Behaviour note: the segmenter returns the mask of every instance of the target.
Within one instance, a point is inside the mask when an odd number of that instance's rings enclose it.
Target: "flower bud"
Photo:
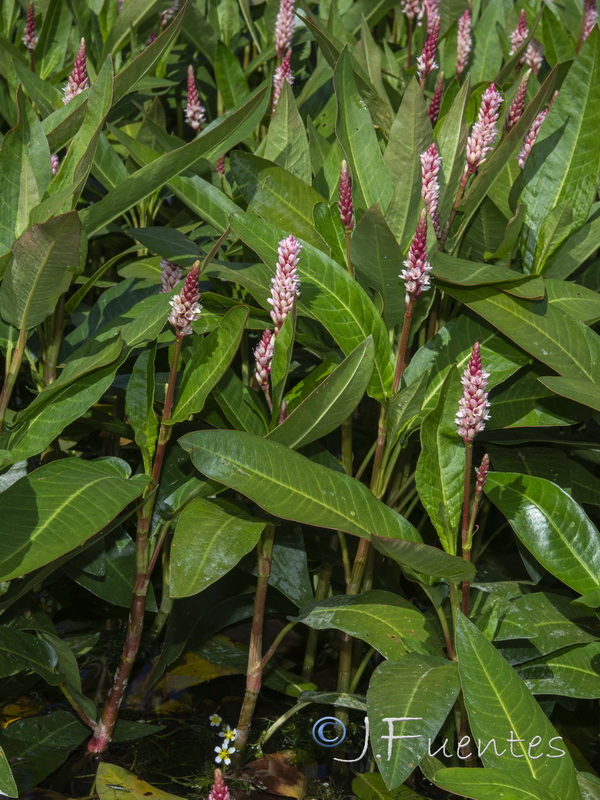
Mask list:
[[[293,84],[293,74],[291,68],[291,49],[288,49],[281,63],[275,68],[273,79],[273,87],[272,114],[274,114],[283,88],[284,83],[286,80],[291,87]]]
[[[435,142],[425,152],[420,155],[420,159],[422,167],[422,197],[432,222],[436,237],[438,240],[441,236],[441,222],[438,207],[440,189],[439,185],[438,176],[441,166],[441,157]]]
[[[208,800],[230,800],[230,795],[222,774],[221,770],[217,768],[214,772],[214,777],[213,786],[208,796]]]
[[[28,9],[25,28],[22,40],[25,46],[30,53],[32,53],[37,45],[38,39],[35,20],[35,12],[33,0],[31,0]]]
[[[267,328],[263,333],[260,341],[254,351],[255,363],[255,375],[258,385],[264,390],[269,388],[269,379],[274,351],[274,333]]]
[[[353,216],[353,205],[351,179],[348,170],[347,163],[344,159],[341,163],[339,190],[339,199],[338,204],[341,222],[346,231],[352,231],[354,225]]]
[[[428,260],[427,245],[427,212],[422,210],[414,237],[411,243],[407,257],[403,263],[406,268],[399,275],[405,282],[406,292],[405,301],[407,305],[418,298],[423,291],[427,291],[430,287],[429,274],[432,268]]]
[[[511,47],[508,55],[514,55],[530,33],[529,32],[525,11],[521,8],[518,25],[510,35]]]
[[[196,85],[194,70],[189,64],[187,74],[187,102],[185,110],[185,120],[194,130],[198,131],[201,127],[205,120],[205,110],[203,106],[200,102],[199,96]]]
[[[161,291],[164,293],[172,291],[182,279],[183,273],[182,269],[171,261],[163,258],[160,263],[161,271]]]
[[[438,119],[440,110],[444,87],[444,75],[442,71],[439,76],[436,85],[431,101],[428,108],[428,115],[432,124],[435,125]]]
[[[524,76],[519,84],[514,98],[506,117],[504,127],[507,132],[511,130],[518,122],[522,115],[526,96],[530,74],[528,71]]]
[[[472,20],[470,11],[467,9],[458,20],[457,41],[457,49],[456,72],[457,77],[461,76],[465,69],[472,49]]]
[[[502,97],[492,82],[483,94],[477,120],[474,124],[468,137],[466,150],[467,156],[467,163],[466,172],[474,174],[485,160],[488,152],[492,150],[497,136],[497,124]]]
[[[172,309],[170,314],[168,320],[175,328],[177,340],[193,332],[191,323],[199,319],[202,307],[199,301],[199,284],[198,286],[200,262],[196,261],[190,270],[185,280],[183,288],[180,294],[174,296],[170,303]]]
[[[488,413],[490,406],[487,389],[489,374],[483,370],[482,366],[479,343],[475,342],[468,365],[461,379],[463,394],[459,401],[459,409],[455,418],[455,422],[458,427],[458,433],[466,443],[472,442],[477,434],[485,429],[485,420],[491,419]]]
[[[279,8],[275,24],[275,44],[277,57],[280,62],[291,47],[295,23],[294,9],[295,0],[280,0]]]
[[[422,53],[417,59],[417,71],[419,83],[423,87],[427,76],[438,66],[435,59],[440,27],[440,20],[439,16],[435,18],[431,31],[425,43]]]
[[[291,235],[285,239],[279,242],[278,251],[279,256],[276,268],[276,274],[272,280],[271,297],[267,300],[272,306],[271,317],[275,326],[275,336],[279,331],[292,308],[295,300],[300,293],[299,288],[300,281],[297,268],[301,246],[295,237]]]
[[[66,104],[89,87],[89,81],[87,73],[86,50],[85,38],[81,38],[78,53],[75,60],[72,72],[63,91],[63,103]]]

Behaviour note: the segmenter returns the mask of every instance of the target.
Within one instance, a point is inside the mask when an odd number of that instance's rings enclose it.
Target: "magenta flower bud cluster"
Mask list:
[[[542,125],[550,109],[548,108],[543,110],[536,116],[525,137],[517,158],[520,168],[523,170],[533,147],[537,139]]]
[[[295,300],[299,293],[299,286],[300,282],[297,268],[301,246],[295,237],[291,235],[285,239],[279,242],[278,251],[279,256],[276,268],[276,273],[272,281],[271,296],[268,300],[272,307],[270,314],[275,327],[275,334],[278,333],[288,315],[291,311]]]
[[[29,4],[24,32],[22,39],[25,46],[30,53],[34,51],[38,41],[38,38],[35,20],[35,12],[33,0]]]
[[[484,92],[477,119],[472,128],[468,138],[466,150],[467,160],[466,172],[474,174],[482,163],[486,160],[487,153],[493,149],[493,145],[497,137],[497,125],[502,97],[493,83]]]
[[[444,85],[444,75],[443,72],[439,75],[433,95],[428,108],[428,115],[432,124],[435,125],[438,119],[443,95]]]
[[[205,121],[205,109],[200,101],[196,85],[194,70],[192,65],[189,64],[187,74],[187,103],[185,109],[185,121],[197,132]]]
[[[279,8],[276,19],[275,26],[275,44],[277,58],[280,62],[291,47],[293,34],[295,25],[295,16],[294,14],[295,0],[280,0]]]
[[[478,496],[482,494],[487,477],[490,465],[490,460],[488,454],[485,454],[482,459],[480,466],[477,471],[476,480],[475,492]]]
[[[266,390],[269,386],[269,380],[274,350],[274,341],[275,337],[272,330],[264,329],[261,339],[254,352],[255,362],[255,375],[257,382],[261,389]]]
[[[472,19],[470,11],[467,9],[458,20],[457,41],[456,75],[459,77],[463,74],[469,59],[472,49],[473,40],[472,39]]]
[[[440,27],[440,19],[438,15],[435,19],[430,33],[425,43],[422,53],[417,59],[417,70],[419,83],[423,88],[426,77],[438,66],[435,59]]]
[[[170,302],[171,310],[168,320],[175,328],[177,340],[193,332],[191,323],[199,319],[202,307],[199,301],[200,294],[198,282],[199,278],[199,262],[195,262],[185,279],[184,285],[180,294],[174,296]]]
[[[523,43],[529,34],[528,26],[525,11],[521,8],[518,25],[510,35],[511,48],[508,54],[513,55]]]
[[[273,79],[273,89],[272,114],[274,114],[280,98],[284,83],[287,82],[290,86],[293,85],[293,74],[291,68],[291,49],[288,50],[280,64],[275,68]]]
[[[459,401],[459,409],[456,415],[455,422],[458,427],[458,435],[462,437],[465,443],[472,442],[477,434],[484,430],[486,420],[491,419],[488,413],[490,406],[487,389],[489,374],[483,370],[480,351],[480,344],[475,342],[468,365],[461,379],[463,394]]]
[[[504,127],[507,132],[511,130],[518,122],[522,115],[524,107],[528,86],[529,78],[529,74],[526,74],[519,84],[515,96],[506,116]]]
[[[524,62],[531,70],[534,75],[538,75],[543,63],[543,46],[536,40],[532,39],[527,46],[524,57]]]
[[[217,768],[214,772],[213,786],[208,796],[208,800],[230,800],[230,795],[222,774],[221,770]]]
[[[50,156],[50,163],[53,177],[57,174],[60,164],[60,160],[58,155],[54,154]]]
[[[225,155],[221,155],[218,159],[216,163],[216,167],[215,168],[218,175],[224,176],[225,174]]]
[[[432,222],[436,238],[440,238],[442,233],[440,216],[438,208],[440,190],[438,177],[441,166],[441,157],[435,142],[424,152],[420,156],[422,171],[422,197]]]
[[[86,50],[85,38],[81,38],[78,53],[75,60],[72,72],[63,91],[63,103],[66,104],[82,92],[89,88],[89,81],[87,73]]]
[[[417,17],[421,18],[422,14],[422,7],[421,0],[402,0],[401,5],[401,10],[406,16],[409,20],[413,20]]]
[[[153,29],[150,33],[146,42],[146,47],[150,46],[157,39],[157,35],[158,35],[155,29]]]
[[[407,257],[403,263],[406,269],[401,272],[399,276],[405,283],[406,292],[405,301],[407,305],[418,298],[423,291],[427,291],[430,287],[429,274],[432,268],[428,260],[427,245],[427,212],[422,210],[414,237],[411,243]]]
[[[159,23],[161,28],[169,24],[177,12],[180,4],[180,0],[174,0],[171,6],[159,13]]]
[[[591,33],[597,21],[598,15],[596,0],[584,0],[584,11],[582,35],[582,40],[585,41]]]
[[[172,291],[181,280],[183,276],[183,272],[181,268],[170,260],[162,259],[160,263],[161,273],[161,291],[164,293]]]
[[[344,159],[341,163],[340,175],[338,208],[339,208],[340,217],[343,227],[348,231],[352,231],[354,225],[353,216],[353,205],[351,179],[348,170],[347,163]]]

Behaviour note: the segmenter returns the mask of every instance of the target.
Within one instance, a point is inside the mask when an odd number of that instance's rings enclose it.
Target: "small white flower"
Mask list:
[[[218,746],[217,745],[214,749],[217,754],[214,761],[218,764],[222,762],[227,766],[231,763],[230,756],[232,754],[235,752],[235,748],[226,745],[222,747]]]
[[[222,730],[219,734],[219,736],[225,738],[226,742],[235,740],[237,733],[237,729],[232,729],[228,726]]]
[[[212,714],[209,718],[210,725],[213,727],[220,727],[222,723],[222,718],[216,714]]]

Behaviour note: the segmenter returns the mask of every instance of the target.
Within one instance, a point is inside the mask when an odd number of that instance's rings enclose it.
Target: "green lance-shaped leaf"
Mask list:
[[[206,128],[195,140],[176,149],[165,153],[133,174],[96,203],[82,212],[82,222],[89,235],[101,230],[104,226],[179,175],[201,158],[209,158],[218,155],[234,146],[254,129],[262,117],[267,99],[266,87],[262,86],[243,105],[226,114],[220,121]]]
[[[51,180],[50,153],[41,125],[20,87],[16,94],[18,114],[18,125],[6,134],[0,148],[0,172],[3,177],[3,188],[0,194],[0,254],[12,249],[14,240],[27,229],[30,212],[39,202]]]
[[[570,399],[596,410],[600,412],[600,396],[598,383],[580,379],[566,378],[555,376],[545,376],[538,378],[540,382],[554,393]]]
[[[302,608],[296,620],[318,630],[334,628],[361,639],[373,647],[388,659],[400,659],[408,652],[415,652],[432,655],[440,655],[440,646],[433,628],[424,615],[410,602],[391,592],[379,590],[373,590],[357,595],[337,595]]]
[[[168,422],[169,425],[182,421],[191,415],[200,412],[211,390],[224,374],[236,353],[243,333],[249,309],[243,305],[233,308],[226,314],[220,327],[204,338],[198,340],[182,376],[181,391],[172,415]]]
[[[358,216],[378,202],[384,210],[392,197],[392,187],[389,172],[385,165],[369,111],[366,104],[359,95],[349,52],[345,47],[340,56],[334,72],[334,85],[337,103],[336,133],[343,148],[348,162],[353,180],[353,196],[355,208]]]
[[[369,336],[373,336],[375,364],[368,392],[378,400],[384,402],[391,385],[393,370],[393,356],[384,323],[371,300],[346,269],[312,246],[302,243],[303,247],[298,267],[300,278],[300,295],[297,302],[298,312],[319,320],[331,334],[347,356]],[[232,229],[250,247],[255,251],[269,268],[260,279],[262,290],[258,297],[266,304],[270,276],[277,261],[277,243],[288,234],[265,223],[249,214],[237,214],[231,218]],[[235,270],[235,280],[246,286],[244,270]],[[254,293],[255,285],[247,287]],[[212,271],[209,266],[207,273]]]
[[[16,798],[20,795],[9,765],[5,753],[0,746],[0,791],[2,794],[11,798]]]
[[[465,458],[465,447],[457,432],[455,418],[461,393],[460,379],[456,368],[452,368],[444,382],[437,405],[425,418],[421,427],[421,440],[422,448],[417,464],[415,479],[419,496],[437,532],[444,550],[452,554],[456,553],[457,534],[461,512],[464,480]]]
[[[189,452],[196,468],[204,474],[244,494],[273,515],[311,525],[343,531],[365,538],[377,535],[420,542],[420,535],[409,522],[376,499],[364,485],[350,477],[322,466],[278,443],[259,438],[248,433],[229,431],[200,431],[183,436],[179,441],[182,447]]]
[[[268,434],[267,438],[284,444],[291,448],[296,449],[321,438],[342,424],[356,407],[362,398],[370,380],[374,358],[372,337],[369,337],[360,345],[317,386],[291,413],[285,420]]]
[[[299,113],[292,89],[289,84],[285,81],[265,142],[264,157],[282,167],[291,174],[309,185],[311,181],[311,165],[309,145],[304,123]]]
[[[580,506],[569,494],[552,482],[541,478],[513,473],[493,473],[488,476],[485,489],[492,502],[504,513],[516,534],[526,547],[545,568],[569,586],[582,594],[586,594],[600,588],[600,534]]]
[[[121,13],[117,16],[114,24],[104,45],[103,54],[104,59],[108,54],[113,55],[121,49],[129,38],[131,30],[135,30],[141,21],[145,18],[155,9],[159,6],[158,0],[128,0],[127,5],[124,4]],[[185,12],[185,8],[180,13],[182,18]]]
[[[13,258],[5,274],[0,291],[0,313],[5,321],[17,328],[31,329],[42,322],[53,312],[59,298],[69,287],[74,275],[79,271],[80,257],[81,226],[76,212],[70,212],[31,227],[13,244]]]
[[[0,515],[5,521],[0,547],[0,575],[2,581],[23,575],[58,558],[84,542],[111,522],[124,507],[141,495],[147,481],[140,477],[132,480],[121,477],[109,463],[70,458],[50,463],[21,478],[0,495]]]
[[[250,93],[249,87],[241,65],[238,59],[231,49],[222,42],[218,42],[215,55],[214,65],[216,82],[221,94],[225,108],[232,108],[243,102]]]
[[[371,744],[374,754],[379,755],[378,765],[387,787],[392,791],[402,784],[413,771],[425,754],[442,726],[456,699],[460,690],[456,664],[439,658],[412,653],[395,662],[389,661],[379,665],[371,677],[367,694],[367,702]],[[403,739],[395,739],[391,737],[408,737]]]
[[[562,739],[517,674],[488,640],[468,619],[458,611],[456,625],[456,643],[460,678],[474,744],[485,766],[504,770],[513,777],[521,776],[539,781],[558,797],[579,800],[575,767]]]
[[[186,597],[199,593],[235,567],[243,557],[255,547],[266,522],[226,511],[213,502],[197,498],[189,503],[178,518],[171,549],[171,572],[169,592],[172,597]]]
[[[155,379],[154,364],[156,349],[156,344],[141,353],[133,366],[131,376],[127,387],[125,401],[125,411],[130,423],[134,430],[135,440],[142,453],[147,475],[150,474],[153,456],[158,434],[158,420],[153,408],[154,402]]]
[[[477,769],[448,768],[437,771],[431,779],[437,786],[460,796],[477,800],[537,800],[561,800],[561,797],[548,790],[541,781],[521,774],[512,774],[510,769],[495,768]]]
[[[383,317],[387,327],[391,329],[403,321],[405,309],[405,285],[398,275],[403,267],[403,253],[378,204],[367,210],[358,223],[353,233],[351,243],[351,261],[356,272],[366,283],[380,295],[383,301]]]
[[[564,279],[570,276],[580,266],[597,251],[600,246],[600,204],[596,203],[592,208],[589,219],[584,226],[570,236],[556,251],[545,266],[544,274],[546,278],[559,279]]]
[[[444,188],[440,196],[439,209],[442,221],[447,219],[455,199],[459,184],[466,162],[465,150],[468,133],[467,125],[464,120],[465,110],[470,91],[470,76],[467,76],[449,111],[443,119],[436,134],[439,149],[442,159],[440,182]]]
[[[576,230],[586,221],[596,193],[597,174],[600,167],[600,139],[596,134],[600,113],[600,31],[594,29],[583,45],[564,81],[556,100],[541,129],[538,139],[524,170],[523,187],[519,201],[527,207],[523,244],[525,266],[529,271],[533,268],[538,239],[547,216],[562,203],[568,203],[573,214],[571,230]]]
[[[575,320],[548,302],[547,298],[534,302],[510,296],[502,290],[487,286],[465,288],[444,284],[443,291],[466,305],[489,322],[524,350],[565,377],[600,382],[600,338],[585,325]]]
[[[313,209],[317,203],[325,202],[325,198],[307,183],[276,164],[243,151],[234,151],[230,157],[230,166],[238,187],[249,206],[267,222],[277,226],[321,249],[325,249],[325,244],[313,226]]]
[[[549,694],[586,699],[596,699],[600,697],[600,672],[597,667],[600,654],[600,642],[593,642],[582,647],[578,646],[542,657],[526,663],[518,667],[519,674],[533,694]]]

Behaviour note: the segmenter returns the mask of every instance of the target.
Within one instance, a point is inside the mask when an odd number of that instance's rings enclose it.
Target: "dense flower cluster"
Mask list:
[[[60,160],[58,155],[54,154],[52,154],[50,160],[51,168],[53,176],[57,174],[60,164]]]
[[[459,409],[456,415],[455,422],[458,427],[458,433],[466,443],[472,442],[477,434],[484,430],[486,420],[491,419],[488,411],[490,407],[487,390],[489,374],[483,370],[480,351],[480,344],[475,342],[468,365],[461,379],[463,394],[459,401]]]
[[[179,339],[193,332],[191,323],[199,319],[202,307],[199,301],[200,294],[198,282],[200,262],[196,261],[193,265],[185,279],[184,285],[180,294],[174,296],[170,303],[172,309],[168,319],[171,324],[175,327],[176,337]]]
[[[525,11],[521,8],[518,25],[510,35],[511,47],[509,53],[511,55],[515,54],[519,48],[523,43],[529,34],[528,26]]]
[[[194,70],[192,65],[189,64],[187,74],[187,101],[185,109],[185,120],[195,131],[199,130],[205,121],[206,115],[205,109],[200,101],[196,85]]]
[[[213,786],[208,796],[208,800],[230,800],[230,795],[222,774],[221,770],[217,768],[214,773]],[[234,752],[233,748],[228,751],[229,753]]]
[[[405,282],[406,292],[405,301],[407,305],[418,298],[422,292],[430,288],[429,274],[432,268],[428,260],[427,245],[427,214],[424,209],[421,213],[415,234],[411,243],[407,257],[403,263],[406,268],[399,275]]]
[[[432,222],[436,237],[439,239],[441,235],[441,221],[438,207],[440,190],[438,177],[442,161],[437,147],[434,142],[425,152],[420,155],[422,171],[422,197]]]
[[[291,47],[293,34],[295,25],[295,18],[294,14],[295,0],[280,0],[279,8],[275,24],[275,39],[276,55],[280,62]]]
[[[598,15],[596,0],[584,0],[584,13],[582,35],[582,39],[585,40],[589,37],[596,23]]]
[[[25,28],[22,40],[25,46],[30,53],[34,50],[38,42],[38,38],[35,20],[35,12],[33,0],[31,0],[28,9]]]
[[[350,176],[348,170],[347,163],[344,159],[341,163],[339,189],[339,198],[338,205],[341,222],[346,231],[351,231],[354,225],[353,216],[353,206],[352,189]]]
[[[470,11],[467,9],[458,20],[457,41],[457,49],[456,72],[457,77],[461,76],[465,69],[471,53],[473,43],[472,36],[472,19]]]
[[[492,150],[495,141],[497,137],[497,124],[502,97],[492,82],[483,95],[477,119],[472,128],[467,141],[467,163],[466,172],[475,173],[479,167],[486,159],[487,153]]]
[[[520,82],[511,105],[507,113],[504,126],[507,132],[511,130],[518,122],[522,115],[529,82],[530,73],[528,71],[524,76]]]
[[[161,28],[169,24],[177,12],[180,4],[180,0],[174,0],[171,6],[166,9],[159,14],[159,23]]]
[[[255,363],[255,377],[260,388],[264,390],[268,389],[269,383],[269,379],[274,351],[274,332],[266,328],[263,332],[261,339],[254,351]]]
[[[421,8],[422,10],[421,0],[402,0],[401,4],[401,8],[403,12],[409,20],[413,20],[421,15]]]
[[[72,72],[63,91],[63,103],[66,104],[79,94],[89,87],[89,81],[87,71],[86,46],[85,39],[81,37],[78,53],[75,60]]]
[[[439,35],[440,25],[440,19],[438,15],[435,19],[430,32],[424,46],[422,53],[417,59],[417,71],[419,82],[423,87],[426,77],[438,66],[435,60],[436,52]]]
[[[181,280],[183,275],[183,269],[171,261],[163,258],[160,263],[161,273],[161,290],[165,293],[173,290]]]
[[[444,87],[444,74],[442,71],[439,75],[433,95],[428,108],[428,115],[432,124],[435,125],[439,115],[443,93]]]

